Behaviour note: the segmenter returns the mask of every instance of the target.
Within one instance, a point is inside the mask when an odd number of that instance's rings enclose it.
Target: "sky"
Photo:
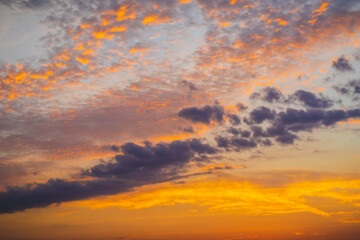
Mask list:
[[[357,240],[360,234],[360,2],[355,0],[105,0],[0,0],[0,240],[168,240],[241,240]]]

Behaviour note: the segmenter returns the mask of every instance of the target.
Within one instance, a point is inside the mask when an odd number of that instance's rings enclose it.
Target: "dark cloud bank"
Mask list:
[[[166,144],[164,143],[153,145],[147,141],[143,147],[131,142],[120,146],[122,154],[116,155],[112,162],[102,163],[82,172],[83,177],[94,177],[95,180],[87,181],[68,181],[60,179],[50,179],[48,182],[40,184],[31,184],[24,187],[8,187],[6,192],[0,192],[0,213],[10,213],[36,207],[44,207],[56,203],[78,200],[101,195],[112,194],[130,191],[133,187],[174,180],[188,176],[189,175],[180,175],[186,172],[186,165],[191,161],[202,161],[201,155],[206,154],[212,154],[216,153],[217,149],[196,139],[184,141],[175,141]]]

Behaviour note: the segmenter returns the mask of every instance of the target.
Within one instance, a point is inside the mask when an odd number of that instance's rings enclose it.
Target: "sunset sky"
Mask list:
[[[0,240],[234,240],[360,240],[360,0],[80,0],[0,0]]]

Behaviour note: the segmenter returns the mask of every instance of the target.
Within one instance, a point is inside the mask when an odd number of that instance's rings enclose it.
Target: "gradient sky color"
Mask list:
[[[104,240],[192,239],[221,240],[341,240],[358,240],[360,236],[360,3],[356,0],[144,0],[12,0],[0,0],[0,239],[9,240]]]

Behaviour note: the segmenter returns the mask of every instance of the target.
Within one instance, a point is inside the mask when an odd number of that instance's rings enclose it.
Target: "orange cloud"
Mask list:
[[[193,2],[193,0],[178,0],[179,4],[187,4]]]
[[[85,65],[88,64],[89,60],[87,59],[82,58],[78,57],[77,56],[76,60]]]
[[[149,139],[149,141],[154,142],[168,142],[178,140],[183,140],[196,136],[201,136],[211,129],[211,127],[207,125],[203,124],[193,124],[194,133],[186,133],[182,132],[174,134],[168,135],[160,136],[153,138]],[[168,120],[170,119],[165,119]]]
[[[326,11],[327,11],[329,3],[328,5],[328,2],[324,2],[326,1],[322,2],[320,7],[317,9],[313,10],[313,13],[320,14],[321,14]]]
[[[289,23],[282,19],[274,19],[276,20],[272,20],[278,23],[278,25],[285,26],[289,25],[287,24]]]
[[[125,26],[121,26],[119,27],[115,26],[111,28],[110,31],[111,32],[121,32],[126,31],[127,28]]]
[[[119,8],[116,13],[117,18],[115,19],[118,21],[122,21],[128,19],[132,19],[136,18],[136,17],[135,13],[133,13],[129,10],[132,9],[128,6],[123,6]]]
[[[221,26],[229,26],[230,24],[230,22],[222,22],[217,25]]]
[[[166,15],[164,16],[154,14],[154,15],[149,16],[144,18],[142,22],[145,25],[149,25],[160,24],[170,21],[171,19],[167,16]]]
[[[130,53],[132,54],[139,53],[143,53],[148,52],[149,49],[146,47],[134,47],[130,49]]]
[[[339,122],[339,124],[344,124],[348,123],[353,124],[360,124],[360,119],[355,119],[351,118],[346,121]]]
[[[107,31],[103,31],[95,32],[92,34],[95,38],[100,39],[106,39],[110,40],[115,36],[112,34],[107,34],[109,33],[108,29]]]
[[[323,13],[327,11],[328,7],[328,3],[326,2],[322,2],[321,6],[317,9],[313,10],[313,14],[312,19],[307,22],[313,25],[315,24],[319,16],[323,14]]]
[[[126,20],[131,19],[131,20],[136,18],[136,14],[134,8],[136,6],[127,5],[126,5],[119,7],[117,11],[111,10],[103,12],[104,17],[105,16],[109,16],[114,15],[116,16],[116,21],[120,22]]]

